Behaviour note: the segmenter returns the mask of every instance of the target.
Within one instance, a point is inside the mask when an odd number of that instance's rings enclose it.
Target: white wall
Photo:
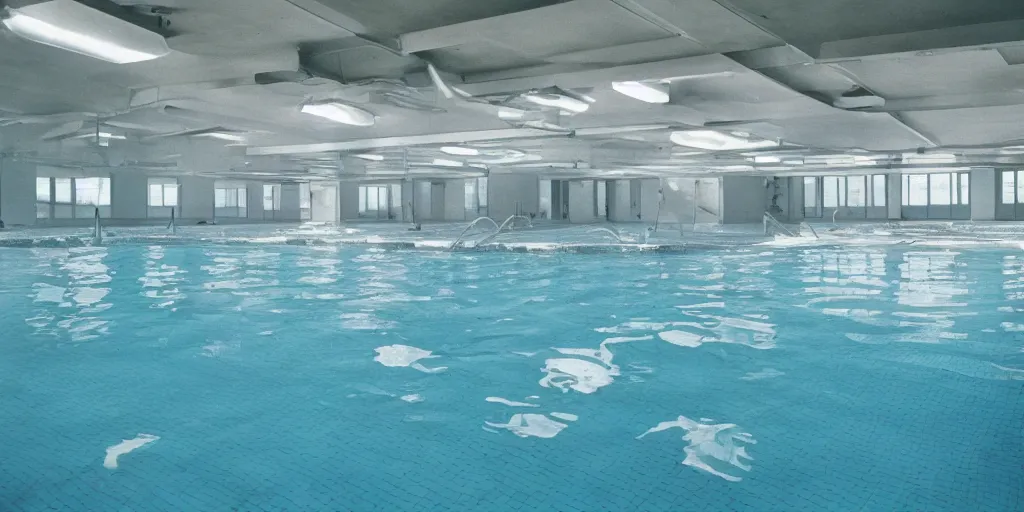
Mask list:
[[[148,177],[144,172],[136,170],[123,170],[111,174],[111,206],[113,219],[146,219],[148,215]]]
[[[247,182],[246,186],[247,190],[247,219],[254,221],[262,221],[264,216],[263,205],[263,186],[262,182]]]
[[[630,180],[609,180],[607,183],[607,194],[609,213],[609,221],[614,222],[635,222],[638,220],[630,214]]]
[[[723,223],[727,224],[746,223],[758,223],[762,222],[764,212],[767,210],[767,206],[764,182],[765,177],[747,176],[726,176],[721,179],[720,211]]]
[[[358,219],[359,207],[358,183],[347,181],[339,183],[338,192],[339,190],[339,207],[342,220],[354,220]]]
[[[178,178],[179,184],[179,211],[175,214],[179,219],[198,220],[205,220],[209,221],[213,219],[215,179],[193,176],[182,176]]]
[[[444,181],[445,185],[444,200],[444,221],[461,221],[466,220],[465,199],[465,181],[461,179],[449,179]]]
[[[501,222],[515,213],[515,207],[517,202],[521,203],[522,210],[527,217],[531,214],[539,216],[540,206],[539,201],[540,197],[539,180],[537,176],[533,175],[501,174],[492,174],[488,179],[488,216]]]
[[[3,157],[0,161],[0,218],[8,228],[15,225],[34,225],[36,221],[35,199],[36,195],[35,189],[36,165]]]
[[[660,207],[661,195],[659,191],[661,186],[660,179],[641,179],[641,200],[640,209],[641,221],[645,223],[651,224],[656,221]]]
[[[597,219],[594,213],[594,182],[590,180],[569,181],[569,219],[571,223],[591,223],[596,221]]]
[[[971,207],[971,220],[978,220],[982,221],[995,219],[996,211],[996,184],[997,174],[995,170],[991,168],[977,168],[970,171],[970,196],[969,200]]]

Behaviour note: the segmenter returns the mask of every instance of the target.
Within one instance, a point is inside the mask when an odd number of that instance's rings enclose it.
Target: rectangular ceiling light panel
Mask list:
[[[0,14],[3,24],[13,33],[25,39],[116,64],[127,64],[155,59],[170,53],[165,37],[72,0],[51,0],[45,2],[7,10]]]

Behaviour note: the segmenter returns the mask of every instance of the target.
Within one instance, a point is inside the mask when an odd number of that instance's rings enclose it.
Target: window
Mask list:
[[[178,207],[179,201],[178,183],[176,179],[172,178],[150,178],[148,181],[148,206],[147,213],[150,218],[168,218],[172,215],[172,211]]]
[[[827,176],[823,178],[823,206],[827,208],[835,208],[840,206],[839,195],[839,177],[831,176]]]
[[[111,182],[109,177],[94,177],[62,178],[40,176],[36,177],[36,219],[51,219],[92,218],[98,207],[101,217],[109,218],[111,211]]]
[[[804,187],[804,209],[813,208],[817,207],[817,190],[818,178],[812,177],[803,177]]]
[[[177,180],[171,179],[150,179],[149,184],[148,205],[151,207],[174,207],[178,206],[178,187]]]
[[[299,184],[300,208],[300,220],[311,220],[311,199],[310,184],[307,182]]]
[[[931,174],[906,174],[902,176],[902,206],[933,206],[968,205],[970,193],[969,173],[933,173]]]
[[[865,207],[867,204],[867,192],[865,182],[867,177],[863,176],[852,176],[846,178],[847,188],[847,202],[846,206],[853,207]]]
[[[110,178],[77,178],[74,180],[75,188],[75,204],[80,205],[105,206],[110,206]]]
[[[594,182],[595,192],[595,207],[594,216],[600,219],[605,219],[607,216],[607,198],[606,181],[602,180],[598,180]]]
[[[247,189],[244,183],[217,181],[215,184],[215,213],[216,217],[224,217],[243,218],[247,217]]]
[[[359,186],[359,216],[373,218],[381,219],[392,218],[389,209],[389,197],[387,184],[380,186]]]
[[[477,184],[478,202],[481,209],[488,207],[488,177],[481,177],[477,179]]]
[[[37,197],[36,202],[36,219],[46,219],[50,217],[51,201],[51,178],[45,177],[37,177],[36,182],[36,193]]]
[[[477,183],[475,179],[466,179],[464,185],[464,207],[467,211],[476,212],[478,208],[477,195]]]
[[[872,205],[876,207],[882,207],[886,206],[887,186],[886,188],[887,176],[883,175],[871,175],[872,189]]]
[[[951,185],[950,174],[937,174],[929,175],[929,205],[951,205]]]
[[[281,211],[281,184],[263,184],[263,207],[264,211]]]
[[[1024,170],[1016,171],[1002,171],[1001,176],[1001,204],[1024,204]]]

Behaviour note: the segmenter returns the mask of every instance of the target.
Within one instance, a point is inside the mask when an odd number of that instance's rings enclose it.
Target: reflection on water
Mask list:
[[[508,484],[524,494],[544,484],[565,493],[592,489],[594,480],[627,481],[647,497],[678,487],[713,511],[770,496],[762,509],[815,509],[805,497],[828,487],[849,503],[869,503],[879,495],[903,496],[916,482],[906,467],[929,467],[937,489],[958,489],[982,480],[957,469],[969,467],[997,487],[984,496],[1008,496],[1005,474],[1019,465],[1019,446],[987,446],[957,422],[969,416],[991,440],[1019,434],[1019,385],[1024,379],[1024,255],[900,250],[881,248],[745,250],[693,255],[611,256],[392,252],[333,247],[151,247],[27,251],[32,265],[16,295],[1,295],[26,336],[0,337],[10,355],[31,361],[39,344],[104,337],[112,343],[81,343],[52,362],[63,384],[88,373],[87,386],[66,386],[0,361],[17,386],[0,379],[0,408],[50,434],[61,424],[34,389],[91,406],[75,415],[76,427],[104,435],[59,446],[74,455],[74,443],[89,443],[88,457],[73,467],[100,466],[99,452],[108,447],[107,465],[164,484],[167,462],[182,453],[217,452],[220,460],[247,460],[257,445],[275,471],[307,471],[312,479],[343,475],[357,482],[345,491],[378,499],[376,483],[410,482],[459,494],[468,474],[505,501],[513,498],[493,482],[524,474],[553,475],[550,483],[533,480]],[[629,500],[609,504],[585,494],[569,496],[587,509],[645,509]],[[34,439],[27,428],[13,433],[16,456]],[[19,473],[0,462],[0,477],[45,474],[39,467]],[[241,496],[239,509],[264,510],[259,497]],[[649,510],[686,510],[678,496]],[[782,487],[795,504],[787,508],[769,498]],[[474,497],[477,509],[503,509],[488,496]],[[221,464],[203,478],[220,479],[235,469]],[[425,500],[422,510],[459,509],[449,504]],[[364,478],[338,461],[357,461],[367,472]],[[509,454],[496,467],[478,454]],[[38,455],[41,464],[60,466],[59,455]],[[540,504],[535,509],[569,509],[570,504]],[[392,492],[408,499],[406,485],[395,485]],[[702,414],[736,423],[698,419]],[[879,509],[911,509],[901,503]]]
[[[40,333],[58,334],[62,332],[67,333],[72,341],[86,341],[105,335],[109,332],[109,322],[100,315],[113,306],[104,300],[111,291],[108,285],[112,279],[103,259],[107,256],[107,248],[89,248],[73,248],[66,251],[39,251],[32,253],[35,258],[45,259],[43,276],[57,284],[34,282],[34,302],[41,307],[36,314],[26,318],[26,322]]]
[[[750,472],[751,466],[746,462],[753,459],[746,453],[746,445],[757,444],[750,434],[743,432],[734,424],[712,424],[709,419],[697,422],[680,415],[677,420],[662,422],[637,437],[641,439],[650,434],[674,428],[680,428],[686,432],[681,438],[689,444],[683,450],[686,456],[682,463],[732,482],[740,482],[742,478],[729,472],[734,469]]]

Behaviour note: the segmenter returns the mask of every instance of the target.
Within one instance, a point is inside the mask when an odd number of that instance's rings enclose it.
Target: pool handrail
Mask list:
[[[514,229],[514,222],[518,219],[522,219],[526,221],[528,227],[533,227],[532,222],[528,217],[521,215],[511,215],[501,224],[495,232],[477,242],[474,247],[488,243],[495,238],[511,223],[511,224]]]
[[[476,219],[469,224],[456,239],[453,243],[449,248],[449,250],[453,250],[457,248],[462,241],[467,232],[472,228],[478,223],[484,220],[491,222],[495,228],[500,230],[500,228],[496,221],[487,216],[483,216]]]

